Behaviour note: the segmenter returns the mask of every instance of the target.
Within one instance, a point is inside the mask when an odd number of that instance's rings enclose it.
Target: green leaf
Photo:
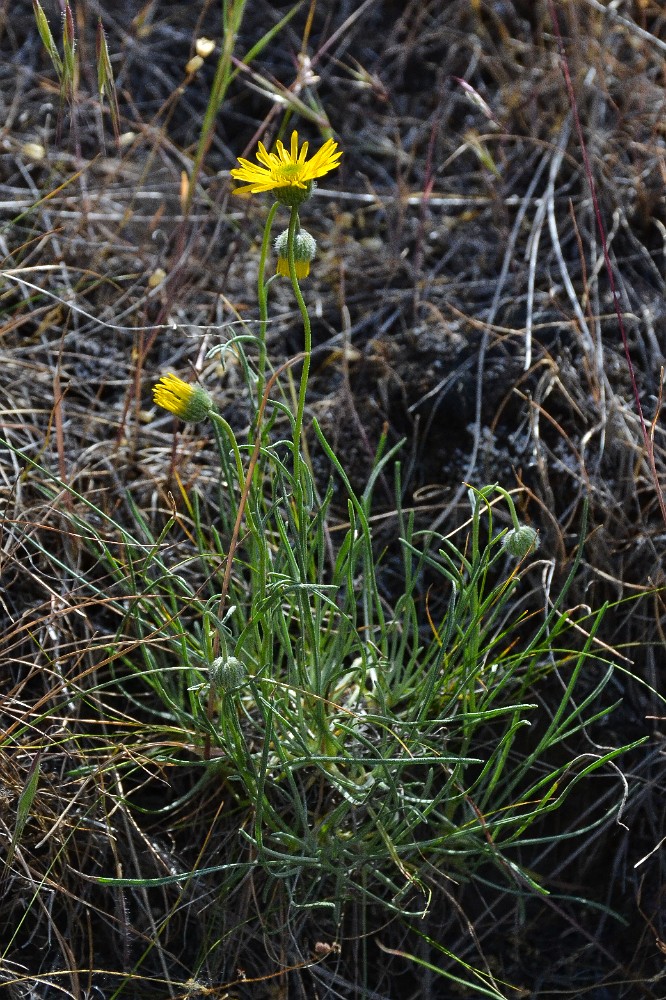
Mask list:
[[[107,44],[102,24],[101,17],[98,21],[96,44],[98,90],[101,99],[107,98],[115,139],[118,144],[120,134],[119,125],[120,119],[116,87]]]
[[[41,753],[37,753],[30,767],[26,784],[19,797],[15,826],[5,864],[7,870],[11,865],[16,848],[22,837],[32,806],[38,786],[40,773],[39,766]]]
[[[41,39],[48,53],[60,81],[62,80],[63,72],[63,65],[52,35],[49,25],[43,10],[38,0],[33,0],[33,9],[38,30]]]

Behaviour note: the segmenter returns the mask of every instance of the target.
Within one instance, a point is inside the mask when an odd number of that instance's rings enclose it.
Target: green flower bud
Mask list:
[[[535,529],[527,525],[523,525],[516,528],[510,529],[503,537],[502,541],[503,547],[508,554],[517,559],[521,559],[527,555],[530,551],[534,551],[538,548],[539,542],[538,535]]]
[[[316,240],[306,231],[302,229],[294,235],[294,256],[296,277],[300,279],[308,276],[310,268],[310,262],[314,259],[316,252]],[[288,230],[284,230],[275,240],[275,249],[278,256],[276,274],[286,277],[290,277],[288,253]]]
[[[242,684],[247,674],[246,666],[234,656],[218,657],[210,664],[209,673],[211,686],[220,694],[228,694]]]

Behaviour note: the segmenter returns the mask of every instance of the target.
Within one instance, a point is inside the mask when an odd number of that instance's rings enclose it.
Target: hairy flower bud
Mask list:
[[[210,682],[215,691],[221,694],[228,694],[241,685],[247,674],[246,666],[234,656],[215,658],[209,667]]]
[[[305,277],[309,274],[310,262],[314,259],[316,251],[316,241],[306,230],[302,229],[294,235],[294,257],[296,277],[300,279]],[[275,240],[275,247],[278,257],[276,273],[282,276],[289,277],[288,240],[288,230],[284,230]]]
[[[534,551],[538,548],[539,542],[538,535],[535,529],[527,525],[523,525],[511,529],[505,534],[502,540],[503,547],[508,554],[514,558],[521,559],[527,555],[530,551]]]

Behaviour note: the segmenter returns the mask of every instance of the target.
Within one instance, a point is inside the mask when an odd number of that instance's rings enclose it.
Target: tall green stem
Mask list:
[[[295,296],[300,310],[304,328],[304,354],[296,415],[293,434],[294,464],[295,479],[300,483],[302,482],[301,471],[301,439],[303,426],[305,403],[310,367],[312,346],[311,325],[306,305],[301,292],[296,273],[294,249],[294,241],[299,228],[298,206],[292,206],[288,234],[288,259],[290,276]]]
[[[218,113],[226,95],[233,69],[233,57],[236,39],[242,23],[246,0],[223,0],[222,9],[222,44],[209,99],[204,115],[189,182],[184,215],[189,216],[200,171],[211,143]]]
[[[261,404],[265,383],[265,374],[267,353],[266,348],[266,341],[268,314],[267,297],[267,284],[265,280],[265,271],[270,242],[272,225],[278,208],[278,204],[276,200],[269,211],[265,226],[262,243],[258,277],[258,300],[260,317],[259,338],[259,350],[257,388],[257,408]]]

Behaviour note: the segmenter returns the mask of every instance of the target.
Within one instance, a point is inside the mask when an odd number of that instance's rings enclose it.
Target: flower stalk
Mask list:
[[[299,147],[298,133],[293,130],[289,149],[278,139],[275,152],[268,152],[262,142],[258,142],[257,163],[239,157],[239,166],[231,170],[232,178],[245,183],[234,191],[235,195],[245,196],[271,191],[276,200],[270,211],[265,225],[259,269],[258,290],[260,317],[260,338],[258,368],[258,396],[260,400],[265,383],[267,310],[267,283],[264,277],[271,229],[278,203],[290,208],[289,229],[278,238],[276,249],[278,254],[277,274],[290,277],[303,323],[304,331],[303,365],[293,428],[293,450],[295,480],[301,483],[301,442],[312,346],[311,325],[306,305],[299,286],[299,279],[307,276],[316,248],[314,238],[300,229],[299,206],[311,196],[316,179],[337,168],[342,154],[334,140],[329,140],[308,160],[309,142],[305,142]]]

